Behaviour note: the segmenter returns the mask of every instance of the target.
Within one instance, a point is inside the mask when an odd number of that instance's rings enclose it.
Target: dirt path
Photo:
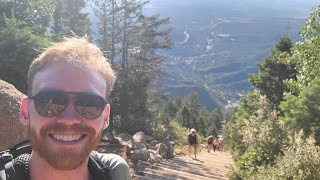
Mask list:
[[[228,170],[227,166],[233,165],[234,167],[234,162],[230,154],[226,152],[211,152],[210,154],[205,151],[204,152],[200,152],[198,156],[198,160],[194,160],[193,158],[186,156],[177,156],[172,159],[166,160],[158,164],[152,169],[148,168],[144,170],[144,175],[138,176],[133,177],[134,180],[139,180],[172,179],[204,180],[211,180],[216,179],[218,180],[223,179],[227,179],[226,175],[225,175]]]

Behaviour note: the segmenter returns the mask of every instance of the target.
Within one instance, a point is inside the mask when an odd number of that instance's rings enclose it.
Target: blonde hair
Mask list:
[[[28,94],[31,95],[32,91],[32,84],[35,74],[39,72],[52,64],[60,63],[61,62],[69,64],[80,69],[88,68],[92,69],[102,75],[105,80],[106,86],[106,97],[108,97],[114,85],[116,77],[115,74],[106,58],[98,47],[88,42],[88,40],[84,38],[64,38],[64,41],[57,43],[55,43],[44,52],[35,59],[30,66],[28,73]]]

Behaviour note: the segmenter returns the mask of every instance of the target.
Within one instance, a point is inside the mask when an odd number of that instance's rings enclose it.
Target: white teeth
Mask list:
[[[55,134],[53,135],[54,139],[62,141],[66,141],[67,142],[79,140],[81,137],[81,135],[63,135]]]

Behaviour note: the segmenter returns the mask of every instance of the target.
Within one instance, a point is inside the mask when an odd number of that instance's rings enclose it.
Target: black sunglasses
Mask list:
[[[70,101],[70,98],[76,110],[80,116],[86,119],[95,119],[99,117],[102,113],[107,103],[104,98],[98,95],[85,93],[69,92],[51,90],[49,91],[40,91],[35,95],[28,98],[33,100],[37,112],[42,116],[50,118],[58,115],[65,110]],[[71,97],[68,95],[70,94],[74,95]]]

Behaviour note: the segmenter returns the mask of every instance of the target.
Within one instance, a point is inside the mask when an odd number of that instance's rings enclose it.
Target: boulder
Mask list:
[[[162,161],[162,157],[161,156],[157,151],[150,149],[147,150],[150,152],[150,155],[153,154]]]
[[[146,145],[140,142],[136,142],[132,139],[128,141],[122,141],[117,138],[119,141],[121,145],[127,146],[131,149],[134,150],[143,149],[141,148],[146,148]]]
[[[150,156],[150,152],[145,148],[141,148],[143,149],[134,150],[130,151],[130,158],[134,160],[148,161],[146,160],[148,160]]]
[[[143,169],[148,168],[152,168],[152,164],[148,163],[150,162],[145,161],[141,161],[141,165],[145,168]]]
[[[144,143],[140,142],[137,142],[133,140],[131,140],[130,144],[129,142],[129,147],[132,149],[137,150],[142,149],[147,147]],[[130,146],[131,144],[131,148]]]
[[[121,145],[129,146],[129,148],[132,148],[132,142],[133,140],[131,135],[127,133],[121,133],[116,137],[114,138],[117,139]]]
[[[135,160],[129,159],[127,162],[129,166],[129,170],[131,175],[131,177],[135,175],[133,174],[137,174],[137,175],[141,174],[143,170],[144,170],[140,160]]]
[[[148,150],[150,153],[150,158],[149,156],[148,162],[152,164],[159,163],[162,161],[161,155],[160,157],[159,155],[156,151],[148,149],[150,150]]]
[[[101,142],[104,142],[110,144],[120,144],[119,140],[114,137],[109,131],[104,131],[102,137]]]
[[[2,80],[0,80],[0,122],[1,126],[0,133],[0,151],[7,149],[17,143],[28,138],[27,127],[23,126],[19,121],[19,113],[20,109],[21,101],[25,96],[24,94],[19,91],[12,85]]]
[[[142,142],[141,141],[141,140],[138,135],[135,136],[135,140],[130,134],[126,133],[122,133],[117,136],[119,137],[116,137],[117,141],[118,139],[120,144],[128,146],[131,149],[136,150],[148,147]]]
[[[130,155],[129,156],[130,152],[130,151],[128,146],[126,146],[119,144],[106,144],[103,142],[101,142],[96,148],[97,151],[101,153],[109,153],[116,154],[120,156],[126,160],[127,160]]]
[[[175,149],[174,152],[175,155],[182,155],[182,151],[177,149]]]
[[[149,152],[153,154],[157,154],[158,152],[154,150],[150,149],[148,149]]]
[[[167,159],[167,153],[168,149],[166,145],[162,143],[160,143],[156,145],[157,153],[159,153],[162,158]]]
[[[146,144],[147,149],[155,149],[153,148],[155,147],[150,144]]]
[[[173,158],[174,156],[174,148],[171,146],[175,143],[172,141],[170,142],[165,140],[161,143],[164,143],[166,146],[168,150],[167,151],[167,158]]]
[[[131,135],[127,133],[120,133],[117,137],[117,139],[121,142],[126,142],[132,139],[132,135]]]
[[[129,159],[127,162],[129,166],[129,170],[131,174],[131,176],[138,175],[143,175],[143,170],[144,172],[145,168],[152,168],[152,166],[149,162],[138,160]]]
[[[159,142],[156,140],[152,140],[150,144],[153,146],[157,145]]]
[[[145,144],[152,141],[154,138],[154,137],[144,134],[144,132],[138,132],[133,135],[133,139],[137,142],[141,142]]]

